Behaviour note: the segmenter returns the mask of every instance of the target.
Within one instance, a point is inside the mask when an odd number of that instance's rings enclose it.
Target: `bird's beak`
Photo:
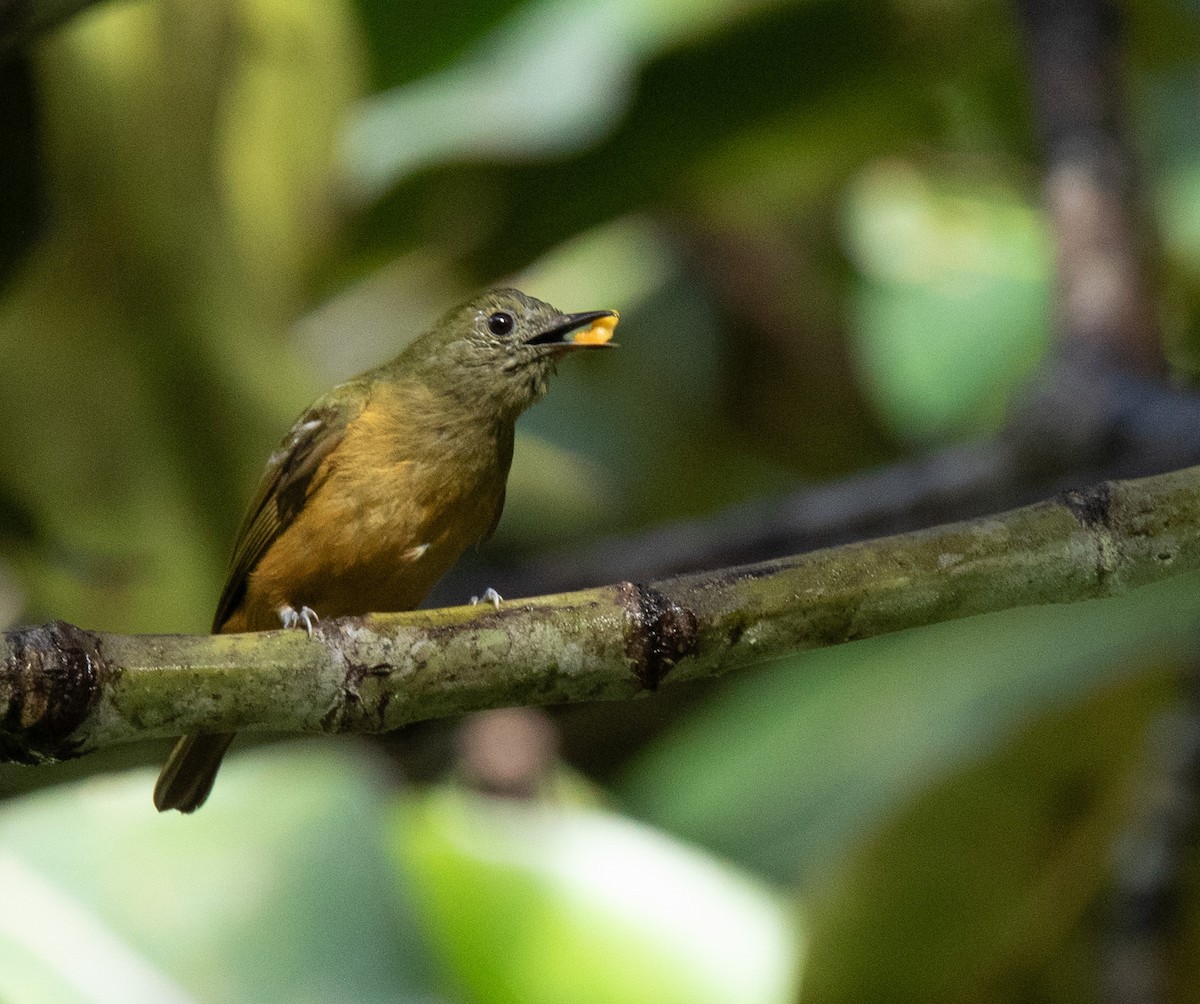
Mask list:
[[[611,337],[620,317],[616,311],[603,310],[564,315],[548,329],[529,339],[527,344],[577,348],[590,348],[612,346]]]

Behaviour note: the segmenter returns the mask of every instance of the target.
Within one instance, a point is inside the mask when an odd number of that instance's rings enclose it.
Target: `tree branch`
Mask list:
[[[1137,481],[1107,483],[1003,514],[770,562],[639,585],[624,583],[517,603],[348,618],[321,625],[312,639],[296,631],[217,636],[119,636],[85,631],[63,623],[9,632],[0,644],[0,761],[47,763],[129,740],[196,732],[265,729],[289,732],[379,732],[423,719],[500,706],[624,699],[666,683],[699,679],[786,654],[1010,607],[1098,598],[1200,567],[1200,467]]]

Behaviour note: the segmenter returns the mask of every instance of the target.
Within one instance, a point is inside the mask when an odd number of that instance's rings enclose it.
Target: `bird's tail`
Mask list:
[[[159,812],[173,809],[190,814],[202,805],[210,793],[223,757],[234,738],[233,732],[225,734],[183,736],[174,748],[160,772],[154,791],[154,803]]]

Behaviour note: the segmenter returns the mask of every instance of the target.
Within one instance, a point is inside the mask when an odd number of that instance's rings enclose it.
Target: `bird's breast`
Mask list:
[[[292,523],[268,551],[250,577],[247,601],[264,617],[283,604],[311,606],[322,617],[414,608],[467,547],[481,540],[493,526],[502,505],[509,457],[502,445],[456,449],[452,440],[444,439],[441,449],[411,442],[412,430],[388,415],[375,416],[368,413],[354,423],[336,452],[329,457],[312,493]]]

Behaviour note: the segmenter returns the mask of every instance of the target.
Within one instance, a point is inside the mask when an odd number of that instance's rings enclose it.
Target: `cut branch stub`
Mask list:
[[[99,636],[58,620],[47,625],[9,632],[6,656],[0,666],[0,742],[0,759],[30,764],[51,762],[76,756],[77,733],[88,720],[109,681],[106,666],[99,652]]]

